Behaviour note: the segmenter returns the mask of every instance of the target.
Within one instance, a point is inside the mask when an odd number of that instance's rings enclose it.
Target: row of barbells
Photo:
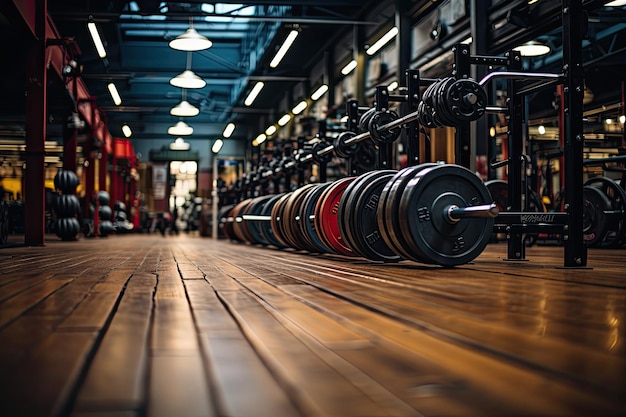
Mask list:
[[[395,262],[405,259],[428,264],[455,266],[470,262],[482,252],[489,241],[498,210],[487,189],[477,176],[467,169],[458,165],[429,163],[406,168],[399,171],[390,170],[374,171],[355,177],[347,177],[333,182],[306,185],[294,191],[245,199],[237,204],[224,207],[219,214],[222,235],[230,240],[283,248],[291,248],[310,252],[356,256],[379,262]]]

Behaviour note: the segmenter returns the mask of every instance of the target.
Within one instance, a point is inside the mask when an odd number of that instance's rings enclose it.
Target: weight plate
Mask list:
[[[357,195],[361,188],[377,171],[371,171],[358,176],[355,180],[350,183],[344,192],[340,200],[338,215],[338,221],[340,233],[344,241],[356,255],[364,257],[364,254],[360,252],[356,242],[353,238],[350,222],[354,215],[352,209],[354,206]]]
[[[241,216],[246,213],[246,209],[250,204],[253,198],[249,198],[242,201],[236,205],[233,211],[234,217],[233,230],[238,240],[242,241],[249,242],[253,240],[247,230],[247,224],[243,221]]]
[[[416,256],[410,259],[446,266],[452,266],[464,264],[473,260],[482,252],[489,241],[493,229],[494,219],[490,217],[464,218],[457,221],[451,221],[447,213],[450,206],[466,207],[492,203],[490,194],[480,179],[468,169],[457,165],[441,165],[423,169],[409,181],[402,194],[398,212],[399,218],[403,220],[402,234]]]
[[[273,230],[271,221],[260,221],[260,230],[265,240],[269,244],[277,247],[282,248],[286,247],[275,235]],[[284,194],[276,194],[271,196],[265,203],[260,213],[261,216],[271,216],[273,207],[276,203]]]
[[[626,241],[626,208],[625,210],[626,192],[617,182],[612,179],[604,177],[596,177],[588,180],[585,185],[596,187],[602,191],[602,193],[608,197],[610,204],[610,208],[605,214],[607,218],[607,234],[601,244],[602,247],[615,248],[622,246]]]
[[[236,205],[232,205],[228,211],[225,217],[223,225],[223,231],[226,238],[230,240],[238,240],[238,239],[234,231],[234,213]]]
[[[337,215],[340,200],[343,193],[347,187],[357,177],[347,177],[334,182],[329,188],[326,188],[316,206],[315,215],[315,226],[323,240],[329,248],[333,249],[337,253],[349,256],[354,255],[349,246],[347,246],[340,234]]]
[[[401,257],[387,245],[381,236],[377,220],[377,211],[382,191],[387,182],[395,175],[396,171],[385,170],[387,171],[377,171],[365,181],[360,183],[364,185],[353,193],[355,197],[350,203],[352,204],[351,215],[347,218],[351,237],[358,250],[365,258],[376,261],[391,262],[399,261]]]
[[[586,244],[591,247],[600,246],[606,237],[609,231],[608,219],[606,213],[607,211],[611,210],[611,203],[608,197],[603,193],[601,189],[590,185],[583,186],[583,238]]]
[[[460,122],[473,121],[481,117],[485,113],[487,98],[486,91],[476,81],[469,79],[458,79],[450,87],[446,89],[445,96],[446,107],[449,113],[452,113],[457,124]]]
[[[276,239],[280,242],[283,247],[287,247],[291,246],[289,242],[286,238],[283,227],[284,222],[282,218],[283,211],[285,203],[290,196],[291,192],[287,192],[280,197],[276,202],[272,208],[271,215],[270,214],[271,219],[270,222],[273,233]]]
[[[329,182],[323,184],[319,184],[315,187],[309,190],[300,207],[300,213],[299,211],[300,220],[299,225],[301,233],[316,250],[313,252],[326,253],[333,253],[332,249],[325,245],[321,238],[319,233],[315,226],[315,208],[320,197],[326,189],[330,187],[333,183]]]
[[[484,184],[488,190],[493,200],[496,204],[500,212],[504,212],[508,210],[509,206],[508,193],[508,185],[506,181],[500,180],[491,180],[484,183]]]
[[[265,221],[253,220],[245,220],[246,229],[253,240],[251,243],[260,244],[265,246],[270,245],[261,231],[261,225]],[[269,199],[274,196],[269,195],[264,196],[260,196],[253,199],[247,209],[245,214],[250,215],[260,215],[263,208],[266,203]]]
[[[401,194],[409,180],[421,170],[429,167],[436,166],[436,163],[426,163],[419,165],[405,168],[395,174],[385,185],[382,190],[376,217],[381,236],[385,242],[395,253],[404,258],[409,259],[414,259],[415,254],[411,254],[407,244],[399,230],[403,227],[398,216],[398,207]]]
[[[285,208],[283,214],[285,231],[288,239],[294,248],[313,252],[317,249],[310,244],[300,230],[299,224],[301,220],[299,214],[300,207],[303,199],[308,191],[317,186],[317,184],[307,184],[292,192],[290,197],[285,204]]]
[[[230,212],[234,206],[234,204],[228,204],[230,205],[225,205],[219,209],[218,214],[218,238],[231,238],[226,235],[225,229],[228,217]]]

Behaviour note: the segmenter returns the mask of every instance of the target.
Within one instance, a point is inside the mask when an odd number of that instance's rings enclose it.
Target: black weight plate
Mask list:
[[[388,262],[398,262],[401,258],[395,251],[390,248],[382,238],[377,220],[377,211],[382,191],[387,182],[395,175],[396,171],[385,170],[387,171],[378,171],[366,181],[363,181],[364,187],[359,187],[359,191],[354,193],[356,198],[353,203],[352,210],[352,214],[348,220],[351,232],[351,238],[358,248],[358,252],[370,260]]]
[[[608,230],[607,235],[601,243],[601,247],[614,248],[622,246],[626,241],[626,193],[617,182],[612,179],[604,177],[596,177],[588,180],[585,185],[596,187],[602,191],[608,198],[610,202],[610,208],[605,214],[607,218],[607,226]]]
[[[277,247],[282,248],[286,247],[275,235],[273,230],[271,221],[260,221],[260,230],[265,240],[269,244]],[[258,213],[262,216],[271,216],[273,207],[276,203],[284,194],[277,194],[275,195],[271,195],[269,199],[265,203],[260,213]]]
[[[398,216],[398,207],[400,200],[401,194],[409,180],[421,170],[429,167],[436,166],[436,163],[427,163],[416,166],[413,166],[405,168],[395,174],[387,183],[382,190],[376,217],[381,236],[387,245],[396,253],[406,259],[414,259],[416,255],[410,253],[408,246],[399,230],[403,227]]]
[[[588,246],[593,247],[600,246],[608,234],[609,228],[606,212],[611,210],[611,203],[606,195],[599,188],[588,185],[583,186],[583,239]]]
[[[497,205],[500,212],[504,212],[508,210],[509,206],[508,191],[508,185],[506,181],[500,180],[489,180],[484,183],[490,193],[493,200]]]
[[[356,255],[364,257],[353,238],[352,230],[350,226],[351,219],[353,218],[354,214],[352,210],[354,206],[357,195],[360,191],[362,185],[366,184],[370,177],[374,176],[377,171],[372,171],[360,175],[351,183],[348,186],[341,197],[338,209],[337,217],[339,226],[339,230],[343,240],[352,250]]]
[[[460,79],[455,82],[446,90],[445,97],[446,107],[448,110],[458,122],[473,121],[481,117],[485,112],[487,99],[487,95],[484,89],[476,81],[469,79]],[[473,94],[475,98],[475,103],[470,103],[466,101],[466,95]]]
[[[403,191],[398,212],[399,218],[403,220],[402,234],[411,249],[417,256],[413,259],[417,261],[424,260],[429,263],[445,266],[452,266],[464,264],[473,260],[482,252],[489,241],[493,230],[494,219],[490,217],[466,218],[455,221],[448,220],[447,209],[452,205],[463,207],[490,204],[492,200],[488,190],[476,175],[464,167],[449,164],[432,167],[422,170],[410,180]]]
[[[333,253],[334,251],[324,244],[315,226],[314,216],[315,214],[315,208],[319,199],[322,194],[333,183],[329,182],[323,184],[319,184],[315,187],[309,190],[300,207],[300,213],[299,211],[300,220],[299,225],[301,234],[307,239],[312,246],[316,249],[315,252],[326,253]]]
[[[265,222],[265,223],[269,223],[269,221],[252,220],[244,220],[247,227],[247,231],[252,238],[252,243],[260,244],[265,246],[270,245],[261,231],[261,224]],[[260,196],[253,199],[247,209],[245,214],[250,215],[260,215],[263,207],[269,199],[274,196],[269,195],[264,196]]]

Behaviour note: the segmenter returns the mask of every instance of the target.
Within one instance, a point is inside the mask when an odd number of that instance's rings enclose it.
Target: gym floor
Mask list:
[[[43,247],[12,246],[0,248],[0,413],[3,417],[22,416],[182,416],[298,417],[302,416],[626,416],[626,259],[623,250],[589,250],[588,269],[562,269],[563,248],[536,245],[528,249],[526,262],[505,262],[506,244],[491,244],[473,263],[449,269],[408,262],[384,265],[370,263],[360,259],[282,251],[186,235],[170,236],[137,234],[64,242],[52,235]]]

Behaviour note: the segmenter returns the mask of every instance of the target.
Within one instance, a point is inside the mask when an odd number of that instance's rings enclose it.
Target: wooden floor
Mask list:
[[[533,247],[528,250],[528,262],[504,262],[505,244],[492,245],[472,264],[449,269],[406,262],[383,266],[356,259],[273,250],[191,236],[130,235],[65,242],[49,236],[45,247],[0,247],[0,416],[163,417],[221,416],[259,417],[334,416],[625,416],[626,408],[626,251],[591,250],[588,269],[562,269],[562,248]]]

